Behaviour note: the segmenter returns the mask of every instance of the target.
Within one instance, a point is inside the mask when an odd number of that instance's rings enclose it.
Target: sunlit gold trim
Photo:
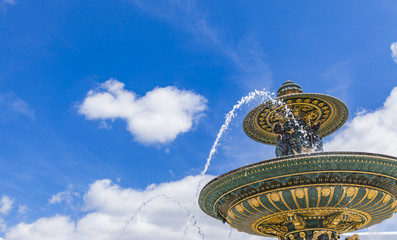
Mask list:
[[[219,197],[217,199],[214,203],[213,206],[213,211],[216,212],[215,207],[220,199],[224,197],[226,195],[232,192],[247,186],[260,182],[262,182],[286,177],[303,175],[317,173],[331,173],[335,172],[340,173],[357,173],[366,174],[385,177],[393,179],[397,181],[397,178],[392,177],[387,175],[380,174],[368,172],[349,171],[339,170],[341,171],[332,170],[331,171],[327,171],[307,172],[291,174],[284,175],[255,181],[244,185],[242,185],[227,192],[223,194]],[[211,192],[215,190],[215,189],[210,190],[205,196],[203,200],[203,204],[202,205],[204,206],[206,198],[210,193]],[[354,184],[354,186],[361,186],[368,187],[367,185],[361,184]],[[339,183],[344,185],[348,185],[350,184],[344,183]],[[332,185],[336,185],[333,182]],[[304,185],[298,185],[301,186],[306,186]]]

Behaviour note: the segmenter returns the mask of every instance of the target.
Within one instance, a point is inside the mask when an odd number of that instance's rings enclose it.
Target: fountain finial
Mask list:
[[[301,86],[290,80],[287,80],[287,81],[283,83],[281,87],[278,89],[277,93],[277,97],[278,97],[291,94],[297,93],[301,93],[303,92]]]

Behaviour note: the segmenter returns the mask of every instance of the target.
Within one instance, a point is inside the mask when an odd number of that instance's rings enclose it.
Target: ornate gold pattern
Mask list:
[[[294,165],[293,163],[289,164],[288,162],[302,158],[308,158],[313,157],[317,155],[321,155],[324,160],[317,160],[301,162],[296,162],[297,165],[314,163],[327,162],[335,163],[342,162],[348,162],[348,159],[341,160],[337,158],[333,159],[341,153],[321,153],[319,154],[303,155],[299,157],[293,157],[283,158],[283,160],[280,160],[268,162],[262,162],[259,164],[263,167],[258,169],[258,172],[262,172],[278,168],[282,166]],[[252,171],[248,170],[244,170],[244,174],[243,174],[229,178],[225,177],[216,182],[215,186],[211,186],[211,188],[209,192],[203,196],[201,206],[205,205],[206,197],[210,195],[212,191],[213,191],[232,181],[237,181],[241,177],[250,175],[257,172]],[[374,164],[382,164],[395,167],[397,159],[391,157],[376,155],[376,161],[375,159],[371,161]],[[290,177],[314,173],[316,172],[306,172],[304,173],[298,173],[292,174],[280,175],[276,177],[266,178],[269,180],[286,177]],[[361,162],[368,162],[368,160],[363,159],[371,159],[375,156],[364,154],[353,153],[356,157],[361,158]],[[357,173],[357,171],[352,171],[340,170],[336,171],[329,170],[325,171],[317,171],[317,173]],[[372,175],[380,177],[384,177],[392,179],[397,181],[397,178],[377,173],[361,171],[361,173]],[[213,212],[216,213],[215,207],[220,199],[231,192],[237,190],[235,189],[229,191],[224,193],[217,199],[213,205]],[[242,188],[248,185],[264,181],[265,180],[261,179],[250,183],[245,185],[241,185],[237,188]],[[278,165],[279,162],[286,162],[282,165]],[[203,209],[207,214],[212,215],[211,213]],[[342,153],[343,154],[350,157],[350,154]],[[381,162],[383,161],[389,161],[389,163]],[[207,186],[212,185],[211,181]]]
[[[271,193],[271,197],[272,201],[276,202],[280,201],[280,197],[278,193],[274,192],[275,193]]]
[[[314,237],[311,239],[315,240],[319,240],[318,239],[321,235],[325,234],[329,235],[328,236],[330,240],[332,236],[332,232],[330,231],[314,231],[313,236]]]
[[[287,221],[293,224],[294,228],[298,230],[302,230],[302,229],[306,228],[306,223],[301,216],[300,216],[295,213],[288,213],[287,216]]]
[[[300,200],[301,199],[305,197],[305,193],[303,189],[299,188],[295,190],[296,198],[297,196]]]
[[[365,222],[365,218],[359,215],[360,214],[342,212],[330,216],[326,218],[323,222],[324,227],[331,229],[333,229],[339,232],[344,231],[342,232],[352,231],[356,230],[361,228],[361,227]]]
[[[347,237],[346,240],[360,240],[358,235],[356,234],[352,235],[351,237]]]
[[[390,207],[390,208],[394,209],[397,205],[397,201],[394,201]]]
[[[245,212],[244,211],[243,207],[239,204],[239,205],[236,206],[236,210],[241,213]]]
[[[231,206],[227,212],[226,219],[230,225],[244,232],[269,236],[287,237],[291,232],[285,229],[289,223],[296,230],[305,230],[307,221],[322,221],[323,230],[332,231],[340,234],[350,231],[357,230],[380,221],[390,216],[395,209],[396,205],[386,215],[380,214],[397,203],[392,195],[380,189],[372,188],[366,188],[359,197],[357,196],[358,188],[351,186],[335,187],[328,184],[323,184],[316,186],[304,186],[297,188],[292,187],[273,190],[265,193],[248,196]],[[319,207],[308,207],[312,205],[311,200],[317,205],[318,199],[308,197],[309,188],[314,190],[323,189],[329,189],[330,192],[327,197],[320,194],[320,202]],[[354,210],[342,202],[343,198],[350,202],[357,202],[357,206]],[[330,202],[328,199],[335,194],[336,189],[338,189],[338,199]],[[284,196],[296,196],[295,201],[291,202],[285,199]],[[253,208],[250,209],[242,207],[244,202]],[[379,200],[373,201],[378,194],[382,194],[382,198],[378,197]],[[321,199],[325,199],[328,206],[324,206],[324,202]],[[369,200],[369,193],[374,196]],[[299,204],[298,199],[302,202],[305,204]],[[315,191],[313,196],[318,196]],[[303,196],[301,200],[298,195]],[[386,202],[384,199],[390,199]],[[285,208],[290,210],[281,210]]]
[[[256,232],[264,232],[259,230],[259,226],[270,226],[275,225],[280,226],[284,226],[288,223],[292,223],[292,224],[296,230],[302,230],[306,228],[306,220],[326,219],[323,221],[326,222],[324,229],[335,231],[342,233],[352,230],[353,228],[357,226],[357,229],[363,225],[371,221],[371,216],[363,212],[357,211],[352,211],[343,209],[337,208],[332,209],[326,208],[328,209],[305,209],[297,212],[293,211],[279,213],[273,214],[263,218],[259,219],[252,223],[251,228]],[[277,234],[277,237],[285,233],[281,233]]]
[[[347,191],[346,193],[348,197],[353,197],[355,195],[356,191],[357,190],[353,187],[349,187],[348,186]]]
[[[328,187],[325,187],[321,188],[321,195],[325,197],[329,196],[331,192],[331,189]]]
[[[386,195],[382,202],[384,203],[382,204],[384,204],[390,201],[391,197],[390,195]]]
[[[270,235],[283,236],[288,232],[288,228],[286,226],[276,225],[261,225],[259,226],[258,227],[258,231],[259,231],[265,235]]]
[[[277,237],[281,240],[318,240],[325,233],[329,239],[338,239],[339,234],[371,226],[391,217],[397,210],[397,158],[377,154],[357,153],[318,153],[306,155],[285,156],[295,153],[307,152],[315,143],[322,149],[321,137],[327,136],[343,125],[348,115],[348,110],[345,104],[336,98],[327,95],[302,93],[301,86],[287,80],[279,90],[277,99],[263,103],[255,108],[244,118],[243,129],[250,138],[263,143],[278,145],[276,151],[278,158],[246,166],[223,175],[213,180],[203,188],[199,200],[200,207],[208,214],[221,220],[226,220],[230,226],[247,233],[256,235]],[[292,118],[299,121],[298,125],[307,130],[308,135],[301,136],[298,128],[292,127]],[[354,235],[347,240],[358,240],[358,236]]]
[[[249,200],[250,204],[255,207],[259,207],[260,204],[259,203],[255,198],[253,198]]]
[[[392,216],[397,210],[397,158],[377,154],[355,153],[318,153],[307,155],[284,156],[294,153],[306,152],[312,145],[299,143],[304,142],[317,143],[322,146],[321,138],[330,134],[343,125],[347,118],[348,110],[345,104],[336,98],[327,95],[302,93],[301,86],[287,80],[278,91],[278,98],[259,105],[244,118],[243,128],[247,135],[257,141],[269,144],[279,144],[276,150],[278,158],[246,166],[223,175],[213,180],[203,188],[199,200],[200,207],[208,214],[216,218],[227,221],[229,225],[241,231],[251,234],[277,237],[281,240],[303,240],[310,239],[317,240],[325,234],[331,239],[338,239],[340,234],[374,225]],[[316,134],[305,138],[297,132],[298,128],[291,129],[291,117],[295,118],[309,133]],[[359,240],[356,234],[347,240]]]
[[[370,190],[368,193],[367,197],[369,198],[367,199],[372,199],[377,195],[377,191],[373,190]]]
[[[306,233],[304,232],[300,232],[299,235],[302,239],[303,237],[303,240],[305,240],[306,236]]]
[[[346,105],[341,101],[333,97],[327,95],[307,93],[300,93],[282,96],[275,100],[269,101],[260,105],[252,110],[246,117],[244,120],[243,126],[244,130],[248,136],[257,141],[269,144],[276,144],[276,135],[273,131],[273,127],[277,122],[282,124],[286,121],[288,113],[293,113],[297,115],[310,126],[317,122],[321,122],[322,124],[318,132],[320,136],[324,137],[330,134],[343,125],[347,118],[348,112]]]

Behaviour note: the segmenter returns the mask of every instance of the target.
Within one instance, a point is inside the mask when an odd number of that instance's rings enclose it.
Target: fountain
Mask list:
[[[276,146],[276,158],[248,165],[226,173],[210,181],[201,191],[198,202],[201,209],[207,214],[229,224],[233,228],[245,233],[269,237],[276,237],[281,240],[326,240],[339,239],[341,234],[373,226],[391,217],[397,210],[397,158],[378,154],[355,152],[323,152],[322,138],[331,134],[344,124],[348,116],[348,109],[342,101],[328,95],[308,93],[303,93],[301,87],[292,81],[287,81],[279,88],[276,99],[270,100],[261,104],[248,113],[243,122],[243,128],[246,134],[255,141]],[[359,236],[355,234],[346,239],[358,240]]]

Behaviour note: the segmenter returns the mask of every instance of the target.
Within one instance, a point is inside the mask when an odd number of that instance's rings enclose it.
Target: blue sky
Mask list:
[[[397,95],[397,59],[397,20],[397,3],[393,1],[149,1],[131,0],[109,1],[52,1],[0,0],[0,193],[0,239],[116,239],[131,216],[145,200],[165,193],[179,203],[161,197],[153,200],[153,206],[142,210],[126,229],[122,239],[157,239],[153,232],[162,232],[164,239],[203,239],[195,227],[200,226],[206,239],[229,239],[229,228],[206,217],[195,206],[194,195],[201,171],[226,114],[244,96],[254,89],[276,90],[286,80],[296,81],[307,92],[330,94],[344,101],[350,109],[350,117],[345,127],[326,139],[325,150],[356,150],[376,152],[397,156],[397,120],[393,104]],[[274,157],[274,148],[254,142],[244,135],[241,125],[243,117],[258,101],[242,107],[221,140],[219,148],[209,169],[207,179],[246,164]],[[189,227],[185,236],[184,231],[188,216],[184,207],[193,211],[198,225]],[[168,218],[171,213],[176,219],[172,223],[155,221],[154,216]],[[377,230],[392,232],[394,218]],[[54,231],[46,232],[39,226],[53,226]],[[243,236],[233,232],[229,240]]]

